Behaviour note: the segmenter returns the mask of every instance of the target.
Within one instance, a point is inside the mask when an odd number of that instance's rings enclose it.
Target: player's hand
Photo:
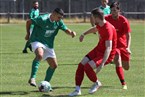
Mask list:
[[[96,74],[98,74],[104,66],[104,64],[100,64],[97,68],[96,70]]]
[[[84,37],[84,35],[82,34],[79,39],[81,43],[83,41]]]
[[[29,34],[26,34],[25,39],[25,40],[29,40]]]
[[[130,55],[131,53],[131,52],[130,48],[126,48],[127,51]]]
[[[72,31],[71,34],[71,35],[73,39],[76,35],[76,32]]]

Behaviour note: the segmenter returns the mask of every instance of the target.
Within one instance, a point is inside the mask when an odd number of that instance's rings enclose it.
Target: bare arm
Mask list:
[[[25,39],[28,40],[30,35],[30,27],[32,23],[33,22],[29,19],[28,21],[27,19],[26,25],[26,29],[27,33],[26,34]]]
[[[76,32],[72,31],[69,29],[68,29],[64,32],[67,32],[65,33],[72,36],[72,38],[76,36]]]
[[[131,34],[129,33],[126,34],[127,42],[127,48],[126,48],[129,54],[130,53],[131,55],[130,45],[131,47]]]
[[[82,42],[84,38],[84,36],[88,34],[97,32],[97,28],[95,27],[93,27],[88,30],[81,34],[80,38],[80,42]]]
[[[90,17],[90,22],[92,27],[95,26],[95,22],[92,15]]]
[[[96,73],[98,73],[104,66],[109,57],[110,53],[112,49],[112,42],[113,41],[109,40],[105,42],[106,49],[104,55],[103,59],[100,65],[97,69]]]
[[[112,49],[112,42],[113,41],[109,40],[105,42],[106,49],[104,55],[103,59],[101,63],[101,64],[105,64],[105,63],[109,57],[110,53]]]

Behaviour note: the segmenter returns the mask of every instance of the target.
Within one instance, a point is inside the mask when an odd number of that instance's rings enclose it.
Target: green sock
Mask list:
[[[36,78],[36,73],[37,73],[40,61],[34,60],[33,60],[31,73],[31,78]]]
[[[30,44],[29,40],[28,40],[25,45],[25,46],[24,50],[28,50],[27,49],[30,45]]]
[[[55,70],[56,69],[54,69],[50,67],[49,67],[46,72],[45,81],[51,82],[50,81],[51,79]]]

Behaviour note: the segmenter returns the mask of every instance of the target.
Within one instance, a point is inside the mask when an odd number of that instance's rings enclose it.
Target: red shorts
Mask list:
[[[97,67],[100,65],[103,59],[104,55],[105,54],[96,50],[98,49],[94,48],[93,50],[89,52],[86,56],[91,60],[92,60],[96,63]],[[116,53],[115,49],[114,52],[111,52],[109,57],[105,64],[106,65],[111,62],[112,62],[113,58],[114,59]]]
[[[120,54],[121,56],[121,60],[124,61],[129,61],[130,59],[130,55],[127,51],[126,48],[117,48],[116,53],[116,54]]]

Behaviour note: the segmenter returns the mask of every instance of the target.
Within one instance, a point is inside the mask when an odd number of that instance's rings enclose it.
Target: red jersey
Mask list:
[[[96,27],[98,30],[99,37],[99,41],[97,47],[96,48],[98,51],[103,53],[104,54],[106,49],[105,45],[105,41],[110,40],[112,40],[112,49],[111,54],[115,53],[116,51],[117,42],[117,38],[116,31],[113,25],[108,22],[106,22],[102,27],[98,25],[96,25]]]
[[[117,33],[117,48],[124,48],[125,47],[126,49],[127,45],[126,33],[130,33],[131,31],[130,26],[128,21],[124,16],[120,15],[119,14],[119,18],[115,20],[116,19],[113,19],[111,14],[106,16],[105,15],[105,19],[111,23],[115,28]]]

